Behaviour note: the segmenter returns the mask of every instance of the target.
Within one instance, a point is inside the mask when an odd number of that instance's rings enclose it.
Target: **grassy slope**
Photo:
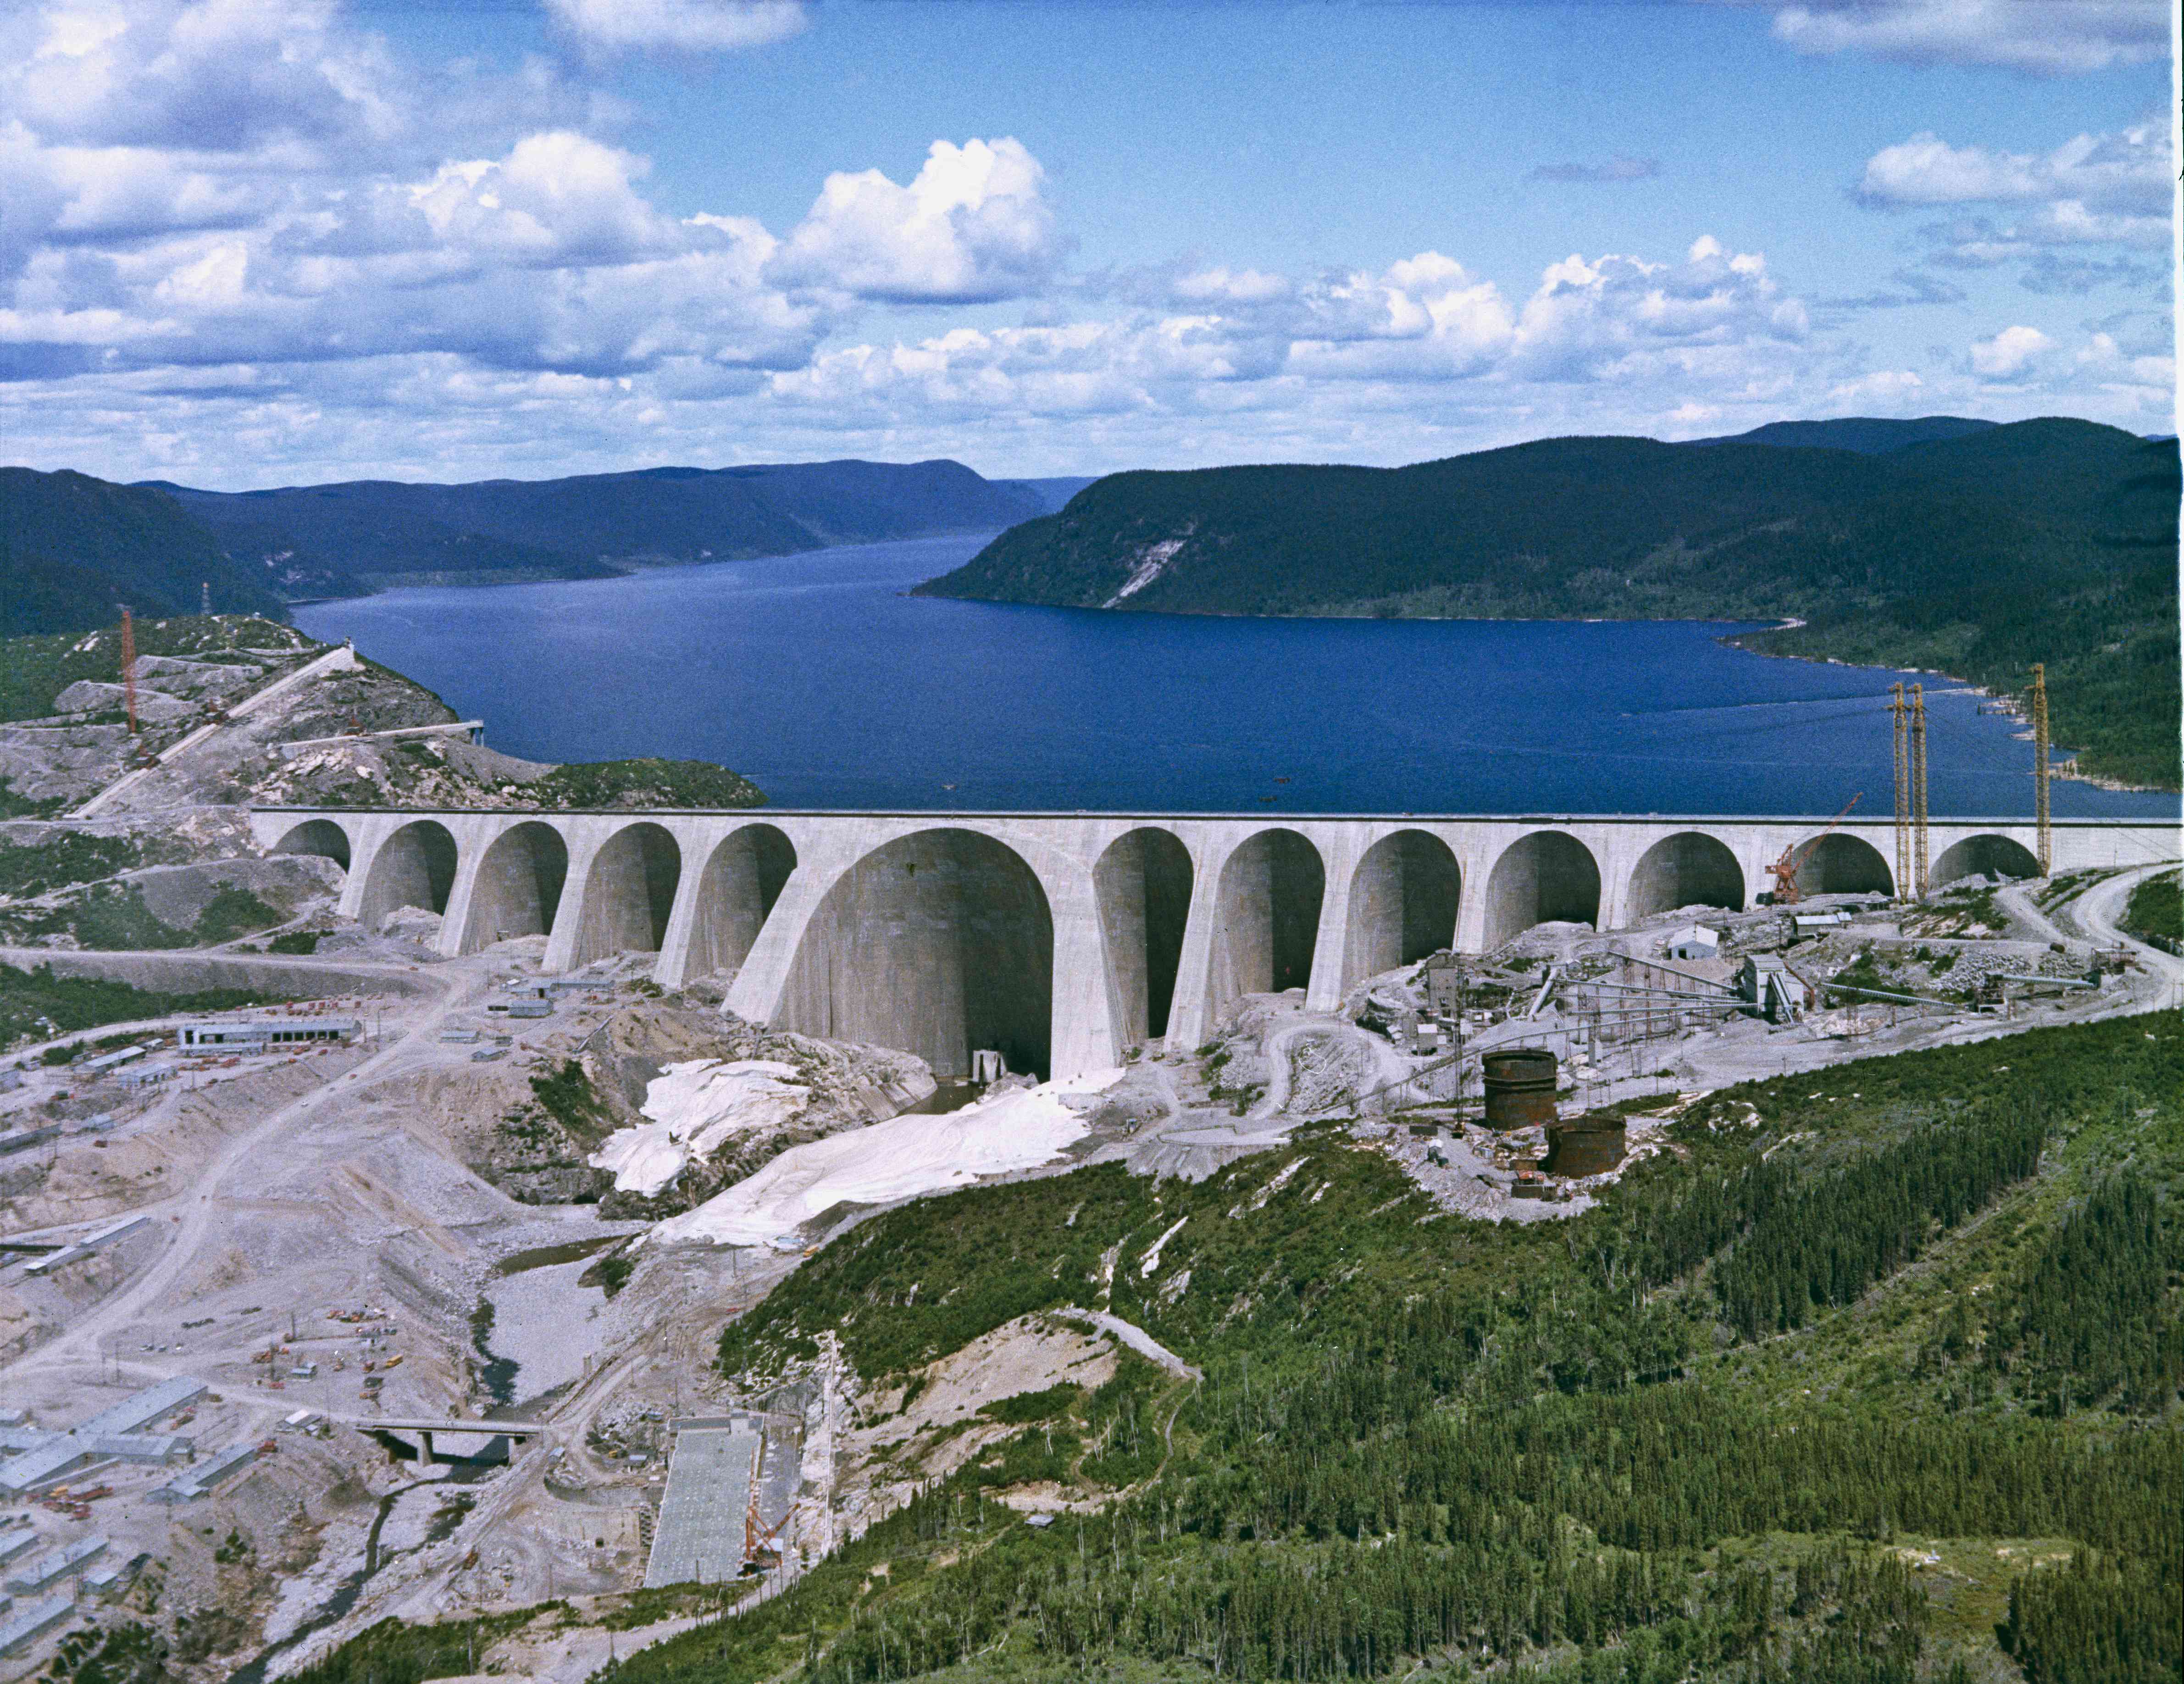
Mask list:
[[[1335,1134],[1309,1136],[1196,1185],[1136,1180],[1111,1167],[918,1202],[863,1225],[800,1271],[723,1341],[730,1369],[773,1368],[831,1325],[867,1375],[911,1367],[1040,1304],[1107,1302],[1207,1369],[1195,1387],[1133,1362],[1100,1392],[1043,1397],[1014,1412],[1042,1419],[808,1575],[790,1594],[624,1660],[615,1684],[728,1684],[759,1678],[1401,1676],[1418,1658],[1526,1659],[1557,1679],[1896,1679],[1997,1675],[1996,1628],[2034,1561],[2075,1563],[2027,1577],[2014,1641],[2034,1677],[2166,1677],[2178,1663],[2170,1586],[2178,1568],[2180,1250],[2176,1192],[2184,1162],[2184,1023],[2172,1013],[1875,1062],[1718,1095],[1677,1126],[1684,1161],[1658,1160],[1585,1218],[1522,1230],[1438,1218],[1383,1158]],[[1938,1119],[2010,1116],[2030,1107],[2048,1114],[2051,1143],[2038,1174],[2007,1190],[1880,1285],[1785,1337],[1723,1346],[1712,1288],[1719,1240],[1649,1288],[1669,1237],[1765,1161],[1813,1189]],[[2114,1395],[2058,1411],[2043,1370],[2002,1352],[2073,1213],[2126,1169],[2159,1191],[2163,1274],[2095,1323],[2139,1327],[2167,1402]],[[997,1486],[1056,1479],[1106,1499],[1098,1512],[1036,1533],[985,1496]],[[1149,1282],[1143,1252],[1182,1218]],[[1902,1551],[1938,1558],[1914,1573]]]

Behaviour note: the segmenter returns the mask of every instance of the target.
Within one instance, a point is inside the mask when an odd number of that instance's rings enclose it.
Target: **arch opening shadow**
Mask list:
[[[798,862],[794,846],[785,833],[771,824],[755,823],[739,828],[722,840],[707,860],[699,878],[687,974],[696,976],[740,968]]]
[[[1936,886],[1967,877],[1988,876],[2010,879],[2036,878],[2039,876],[2038,862],[2033,853],[2008,837],[1984,834],[1964,839],[1943,851],[1930,868],[1930,883]]]
[[[450,831],[435,820],[416,820],[403,826],[385,839],[371,860],[359,917],[367,928],[378,929],[389,915],[404,907],[415,907],[441,915],[446,912],[458,862],[458,847]]]
[[[568,856],[566,842],[553,825],[532,820],[509,829],[493,841],[482,860],[471,900],[471,912],[460,951],[472,953],[502,940],[553,932],[567,877]]]
[[[1365,979],[1452,947],[1460,900],[1460,872],[1453,853],[1441,839],[1423,830],[1398,831],[1375,842],[1360,862],[1351,884],[1342,984],[1346,990]]]
[[[352,855],[348,834],[338,823],[328,819],[312,819],[290,829],[270,850],[276,854],[318,856],[333,860],[346,872],[350,866]]]
[[[1273,829],[1253,834],[1230,855],[1220,875],[1211,979],[1210,1018],[1217,1020],[1237,998],[1247,994],[1276,992],[1309,985],[1325,884],[1324,865],[1316,847],[1303,834],[1287,829]]]
[[[1804,895],[1877,892],[1893,895],[1893,879],[1888,866],[1880,852],[1864,839],[1839,831],[1825,836],[1799,859],[1797,879],[1800,891]]]
[[[587,879],[581,920],[571,963],[577,967],[621,951],[658,951],[664,939],[680,877],[681,851],[672,835],[661,825],[649,822],[630,824],[615,833],[596,854]]]
[[[896,839],[866,855],[828,889],[802,938],[789,971],[777,1023],[800,1033],[894,1047],[920,1056],[941,1078],[967,1076],[973,1051],[997,1050],[1011,1071],[1050,1073],[1054,931],[1048,900],[1036,874],[1019,854],[992,838],[956,828],[938,828]]]
[[[1490,951],[1540,923],[1564,922],[1597,926],[1601,881],[1597,862],[1586,845],[1563,832],[1544,831],[1528,834],[1505,850],[1492,868],[1488,880],[1486,946]]]
[[[1717,838],[1700,832],[1681,832],[1663,839],[1644,851],[1633,871],[1626,917],[1631,921],[1691,906],[1703,906],[1741,912],[1745,905],[1746,888],[1743,874],[1732,850]]]
[[[1125,1046],[1167,1034],[1194,883],[1193,867],[1188,849],[1167,830],[1148,828],[1130,831],[1107,846],[1095,867],[1094,884],[1102,925],[1112,1018],[1118,1040]]]

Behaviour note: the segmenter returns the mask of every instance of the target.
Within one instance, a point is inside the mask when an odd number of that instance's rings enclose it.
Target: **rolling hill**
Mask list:
[[[929,595],[1122,611],[1384,617],[1802,619],[1807,625],[1764,639],[1770,651],[1943,668],[2000,691],[2017,690],[2034,660],[2049,664],[2058,740],[2085,749],[2087,770],[2176,788],[2176,447],[2079,420],[2046,419],[1915,438],[1885,452],[1730,441],[1701,449],[1622,437],[1553,439],[1402,468],[1277,466],[1112,475],[1076,495],[1063,511],[1012,527],[961,568],[918,588]]]
[[[120,486],[69,471],[48,474],[10,466],[0,469],[0,635],[74,632],[112,621],[123,603],[145,618],[197,612],[208,587],[218,612],[280,612],[280,598],[261,579],[229,559],[214,537],[171,497],[159,489]]]
[[[1035,490],[986,479],[953,460],[900,464],[848,461],[706,469],[676,466],[532,482],[504,480],[442,485],[376,480],[227,493],[161,484],[238,560],[276,569],[296,565],[353,575],[369,583],[489,582],[510,578],[608,577],[622,563],[682,563],[796,553],[833,544],[880,542],[947,533],[997,529],[1044,511],[1048,504]]]

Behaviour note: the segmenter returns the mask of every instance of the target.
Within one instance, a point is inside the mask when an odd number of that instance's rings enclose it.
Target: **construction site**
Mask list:
[[[1699,1096],[1785,1073],[1842,1082],[1860,1058],[2178,1004],[2184,962],[2120,927],[2131,890],[2175,865],[2175,831],[2053,822],[2038,680],[2034,822],[1936,821],[1926,811],[1924,695],[1897,689],[1893,814],[1850,800],[1832,821],[1007,816],[771,815],[762,838],[741,813],[538,814],[465,721],[439,719],[393,676],[298,649],[157,751],[105,759],[80,775],[75,819],[11,825],[14,845],[157,830],[207,838],[197,856],[117,873],[111,896],[179,871],[290,894],[269,927],[197,947],[95,948],[58,930],[100,884],[21,896],[0,963],[180,996],[224,987],[250,1001],[25,1034],[0,1065],[0,1676],[28,1677],[72,1630],[157,1614],[185,1671],[281,1677],[375,1622],[567,1602],[495,1649],[493,1670],[567,1684],[743,1597],[763,1598],[993,1440],[986,1405],[1112,1373],[1122,1352],[1189,1372],[1139,1327],[1095,1313],[1026,1317],[883,1387],[858,1380],[823,1333],[800,1370],[739,1389],[716,1365],[722,1333],[828,1242],[909,1199],[1102,1163],[1197,1181],[1308,1129],[1344,1131],[1464,1221],[1553,1222],[1579,1214]],[[377,779],[396,799],[352,807],[326,792]],[[417,780],[458,793],[433,814]]]

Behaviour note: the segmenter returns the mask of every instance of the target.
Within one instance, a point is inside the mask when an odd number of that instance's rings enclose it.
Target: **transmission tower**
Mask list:
[[[1923,684],[1913,684],[1909,727],[1914,844],[1914,878],[1916,896],[1923,901],[1929,889],[1926,718],[1923,699]]]
[[[2052,874],[2052,842],[2050,813],[2049,773],[2050,744],[2044,663],[2033,666],[2031,699],[2034,739],[2038,867],[2043,879]]]
[[[136,683],[136,655],[131,615],[129,608],[124,605],[120,609],[120,661],[129,733],[133,739],[140,734]]]
[[[1908,707],[1904,685],[1900,682],[1892,685],[1890,707],[1893,722],[1895,838],[1896,841],[1895,882],[1898,896],[1904,897],[1911,880],[1910,818],[1907,740]]]

